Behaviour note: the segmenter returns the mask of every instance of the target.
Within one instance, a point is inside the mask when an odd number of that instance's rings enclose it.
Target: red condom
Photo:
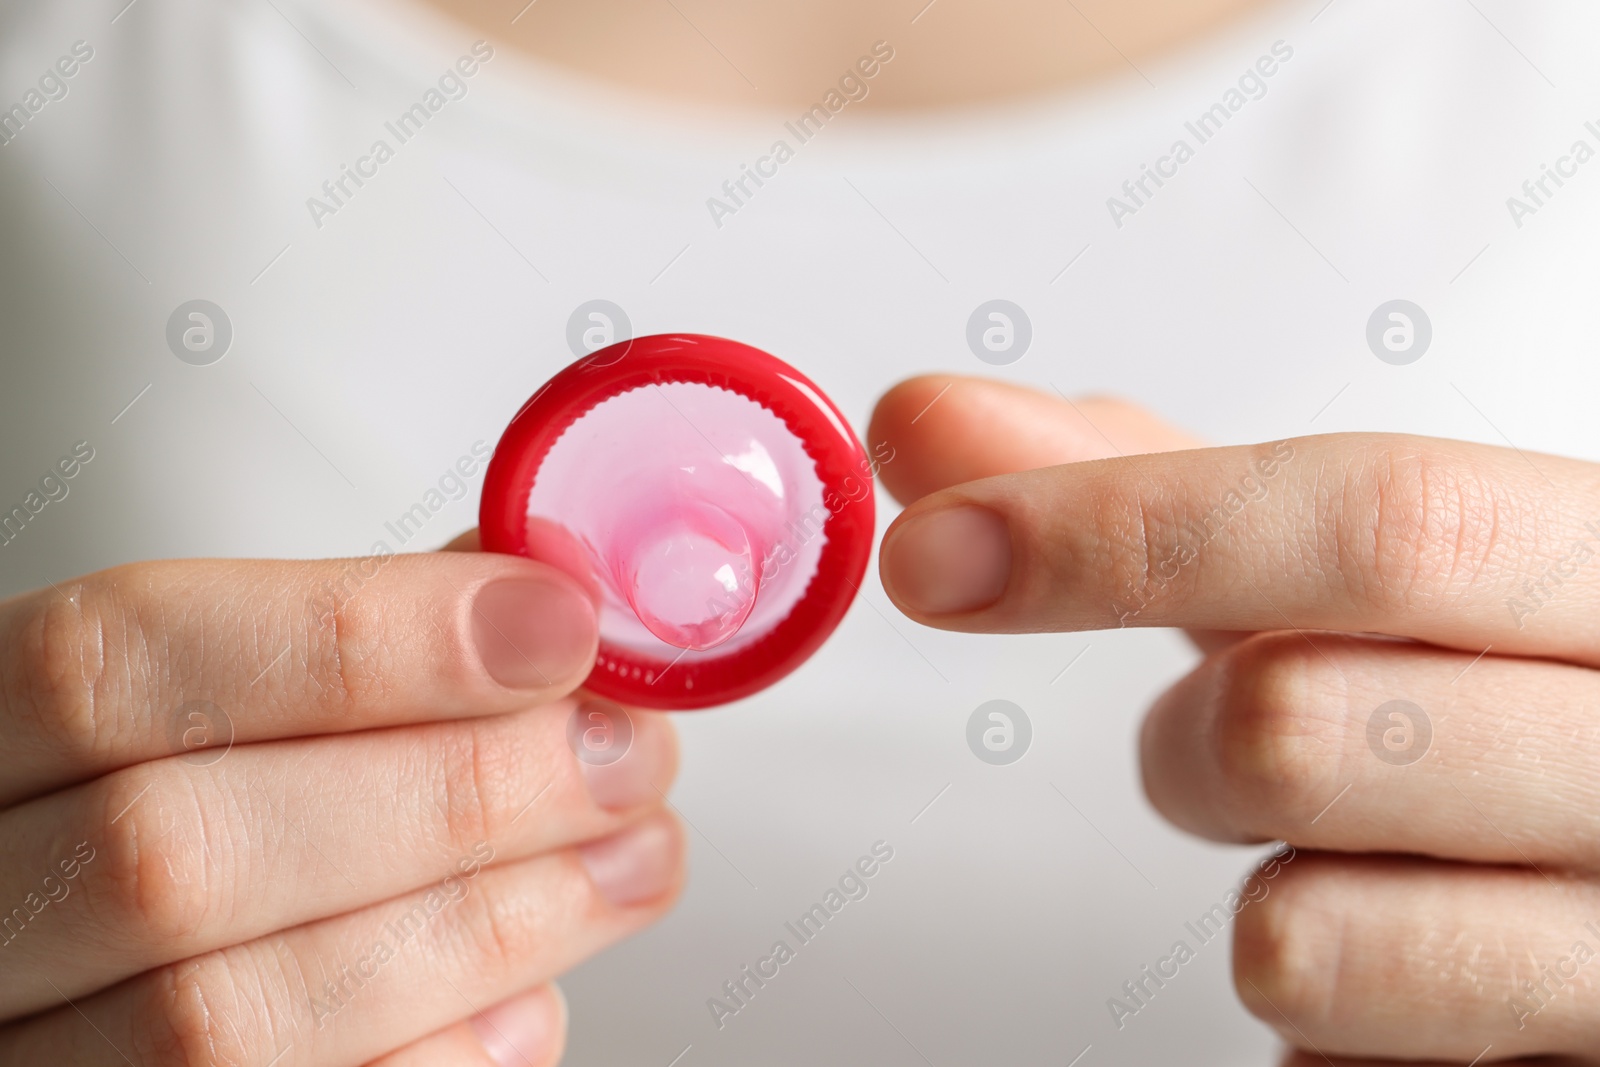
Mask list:
[[[525,556],[558,566],[585,584],[598,604],[600,643],[597,664],[586,684],[591,691],[619,702],[657,709],[692,709],[734,701],[768,687],[804,662],[836,628],[861,584],[874,536],[873,466],[837,408],[802,374],[768,354],[733,340],[675,333],[618,342],[570,365],[541,387],[507,426],[488,468],[479,516],[484,549]]]

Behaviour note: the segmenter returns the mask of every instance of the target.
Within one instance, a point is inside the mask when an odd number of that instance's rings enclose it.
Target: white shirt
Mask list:
[[[1080,393],[1121,393],[1220,443],[1346,430],[1404,430],[1600,458],[1594,335],[1600,165],[1576,163],[1575,140],[1598,148],[1600,11],[1579,3],[1333,0],[1277,5],[1195,48],[1061,98],[900,120],[845,105],[809,140],[795,134],[801,109],[727,118],[664,109],[475,44],[478,35],[397,1],[100,0],[78,5],[14,5],[0,15],[0,106],[26,110],[0,147],[0,510],[44,500],[0,552],[6,592],[124,561],[158,556],[328,556],[434,546],[474,523],[479,476],[403,545],[385,525],[415,505],[566,361],[568,316],[597,297],[623,306],[636,333],[688,330],[738,337],[801,367],[862,429],[875,396],[903,375],[945,368]],[[1203,946],[1188,932],[1261,852],[1203,845],[1166,828],[1141,796],[1133,743],[1142,708],[1195,659],[1175,636],[1143,632],[1000,638],[933,633],[895,614],[874,582],[816,659],[778,686],[736,707],[679,716],[686,754],[674,801],[692,828],[692,883],[667,922],[564,979],[574,1009],[570,1064],[725,1064],[1032,1062],[1111,1064],[1268,1062],[1273,1040],[1232,998],[1225,937]],[[895,855],[720,1029],[709,1004],[879,840]],[[1013,700],[1032,720],[1032,748],[1020,763],[990,767],[967,749],[967,718],[989,699]],[[968,316],[995,297],[1025,309],[1033,340],[1019,362],[989,368],[967,347]],[[1368,317],[1392,299],[1415,301],[1431,319],[1432,345],[1417,362],[1395,367],[1368,350]],[[168,317],[195,298],[223,308],[233,336],[221,361],[196,367],[168,348]],[[1107,1003],[1184,939],[1195,955],[1119,1028]],[[39,482],[82,442],[94,453],[59,490]],[[1571,174],[1533,202],[1522,187],[1548,164]],[[917,47],[910,21],[884,42],[898,53]],[[723,189],[760,164],[735,205]],[[896,75],[892,58],[865,85]]]

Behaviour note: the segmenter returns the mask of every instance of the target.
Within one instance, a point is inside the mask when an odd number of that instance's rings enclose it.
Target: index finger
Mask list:
[[[588,675],[598,640],[593,605],[578,583],[546,565],[506,555],[451,552],[317,561],[197,560],[136,563],[61,583],[0,603],[0,748],[12,755],[0,769],[0,804],[11,803],[141,762],[174,755],[211,759],[202,749],[230,744],[501,713],[564,696]]]
[[[1467,650],[1549,656],[1600,666],[1600,468],[1579,461],[1466,443],[1399,435],[1345,434],[1301,438],[1254,446],[1194,450],[1074,464],[971,482],[925,497],[901,514],[885,536],[880,563],[885,589],[903,612],[929,626],[976,632],[1022,632],[1164,626],[1227,630],[1322,629],[1385,633]]]

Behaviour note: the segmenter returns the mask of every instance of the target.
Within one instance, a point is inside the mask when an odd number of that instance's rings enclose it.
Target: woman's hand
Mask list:
[[[681,883],[681,838],[662,804],[676,766],[675,736],[664,718],[635,712],[631,749],[617,762],[580,761],[568,741],[574,691],[591,667],[598,637],[591,603],[569,578],[531,561],[464,551],[346,561],[183,561],[124,566],[0,602],[0,994],[0,1064],[346,1067],[375,1061],[387,1067],[543,1067],[560,1059],[566,1018],[550,978],[664,914]]]
[[[1330,435],[1255,446],[1143,454],[1185,443],[1123,404],[1061,401],[1006,386],[958,380],[929,408],[950,378],[906,382],[880,402],[870,439],[895,441],[900,458],[883,475],[909,506],[884,537],[881,573],[890,596],[912,619],[948,630],[1010,632],[1172,625],[1196,630],[1209,655],[1152,709],[1141,735],[1145,787],[1155,807],[1181,828],[1222,842],[1285,840],[1305,851],[1278,873],[1271,895],[1241,911],[1235,926],[1235,982],[1244,1003],[1302,1051],[1294,1063],[1424,1059],[1463,1064],[1556,1054],[1600,1060],[1600,467],[1572,460],[1465,443],[1392,435]]]

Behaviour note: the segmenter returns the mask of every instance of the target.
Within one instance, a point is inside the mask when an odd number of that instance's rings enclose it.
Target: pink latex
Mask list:
[[[528,504],[528,541],[541,559],[581,553],[597,583],[602,641],[673,661],[717,648],[720,653],[758,640],[788,615],[815,574],[825,538],[822,484],[801,442],[776,415],[746,396],[710,385],[676,382],[649,385],[606,399],[579,417],[552,446],[535,477]]]

